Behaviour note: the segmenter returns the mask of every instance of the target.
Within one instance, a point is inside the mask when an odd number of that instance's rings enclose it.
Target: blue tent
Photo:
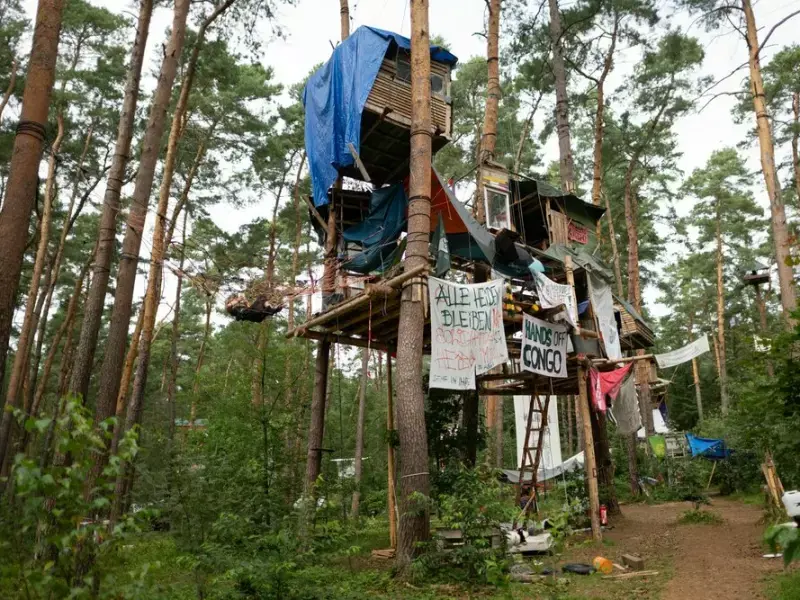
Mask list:
[[[720,460],[728,458],[731,455],[732,451],[726,448],[724,440],[720,439],[702,438],[687,432],[686,437],[693,457],[701,456],[710,460]]]
[[[360,153],[361,116],[366,102],[388,48],[393,43],[404,49],[410,49],[410,40],[397,34],[372,27],[361,26],[336,48],[331,58],[310,77],[303,93],[303,101],[305,108],[305,143],[312,180],[314,204],[319,207],[328,203],[327,191],[336,179],[339,169],[353,165],[354,161],[347,144],[352,143],[356,151]],[[437,46],[431,46],[431,59],[453,65],[457,62],[457,57]]]

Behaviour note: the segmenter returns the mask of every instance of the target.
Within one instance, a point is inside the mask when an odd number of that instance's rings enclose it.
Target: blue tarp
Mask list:
[[[721,460],[729,457],[732,451],[727,449],[723,439],[714,439],[697,437],[690,433],[686,433],[686,437],[693,457],[701,456],[711,460]]]
[[[405,227],[408,201],[402,182],[393,185],[374,191],[371,196],[369,214],[365,220],[345,230],[342,235],[345,241],[360,244],[364,250],[344,262],[343,269],[363,273],[384,269],[393,262],[398,247],[396,243]]]
[[[310,77],[303,93],[303,101],[305,108],[305,141],[313,187],[314,205],[320,206],[328,203],[327,191],[336,179],[338,169],[352,165],[354,161],[347,144],[352,143],[356,151],[360,151],[361,114],[390,43],[394,42],[399,48],[410,49],[410,40],[397,34],[372,27],[361,26],[334,50],[332,57]],[[431,59],[453,65],[457,62],[457,57],[437,46],[431,46]]]

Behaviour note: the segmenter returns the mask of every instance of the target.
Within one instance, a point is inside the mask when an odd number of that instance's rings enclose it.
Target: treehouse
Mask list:
[[[770,280],[769,267],[758,262],[754,262],[746,268],[742,275],[743,284],[748,285],[757,286],[768,283]]]
[[[408,173],[410,150],[411,106],[411,81],[410,40],[397,34],[371,27],[361,26],[334,50],[332,57],[310,77],[303,94],[305,109],[305,138],[313,186],[315,207],[327,205],[328,191],[339,176],[346,176],[378,186],[404,178]],[[430,48],[431,66],[431,133],[434,153],[450,142],[452,132],[451,71],[457,61],[456,56],[437,46]]]

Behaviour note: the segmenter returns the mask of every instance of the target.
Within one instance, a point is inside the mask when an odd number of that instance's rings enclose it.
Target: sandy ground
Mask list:
[[[780,571],[782,562],[774,559],[764,559],[762,512],[758,507],[716,497],[705,509],[714,512],[724,519],[723,524],[676,524],[680,515],[693,506],[689,503],[670,503],[652,506],[646,505],[628,505],[623,507],[623,516],[615,521],[615,528],[607,533],[606,537],[613,542],[613,555],[617,558],[624,553],[637,553],[644,558],[648,569],[669,569],[671,575],[661,596],[663,600],[720,600],[765,598],[762,592],[764,578],[768,573]]]

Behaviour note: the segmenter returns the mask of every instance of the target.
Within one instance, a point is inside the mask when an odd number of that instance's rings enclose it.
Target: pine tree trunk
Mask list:
[[[48,172],[42,212],[38,246],[27,297],[23,324],[19,334],[17,347],[7,389],[5,407],[0,424],[0,465],[5,465],[6,452],[11,450],[13,417],[12,408],[18,408],[22,399],[22,387],[30,354],[32,338],[35,327],[35,312],[40,283],[45,265],[50,234],[50,229],[55,191],[55,179],[57,163],[57,154],[64,135],[64,126],[63,119],[59,113],[58,122],[58,134],[52,146],[48,163]]]
[[[626,437],[626,445],[629,473],[629,484],[631,492],[634,497],[638,497],[640,491],[639,484],[639,479],[637,455],[637,433],[635,432]]]
[[[114,415],[116,400],[120,390],[120,381],[131,314],[134,286],[136,278],[139,254],[156,165],[159,157],[162,137],[166,121],[166,115],[184,41],[189,4],[189,0],[175,0],[172,30],[165,52],[151,108],[149,120],[142,145],[142,151],[126,227],[117,275],[115,297],[99,384],[95,421],[100,422]],[[157,218],[156,223],[163,223],[163,218]],[[148,286],[160,282],[149,281]],[[157,244],[153,241],[154,251]]]
[[[570,457],[574,455],[575,451],[575,446],[573,436],[574,427],[573,420],[573,408],[572,395],[564,396],[564,404],[566,408],[566,421],[567,425],[566,429],[567,433],[567,456]]]
[[[87,132],[83,148],[77,165],[74,183],[70,199],[61,228],[61,232],[56,252],[48,268],[47,280],[49,285],[44,286],[44,304],[41,311],[37,313],[38,327],[36,347],[34,356],[25,385],[26,389],[26,410],[30,411],[33,402],[34,390],[37,386],[37,379],[48,318],[54,292],[58,283],[66,240],[73,224],[82,210],[83,204],[79,205],[77,211],[73,214],[78,195],[78,187],[83,179],[83,166],[91,143],[94,127],[90,125]]]
[[[142,307],[139,312],[134,330],[127,351],[122,374],[120,380],[120,388],[115,403],[114,414],[117,420],[115,425],[109,450],[110,455],[116,454],[119,440],[122,432],[125,428],[124,416],[128,403],[128,399],[130,384],[133,374],[135,364],[138,356],[139,342],[144,322],[144,312]]]
[[[767,316],[766,300],[759,285],[755,285],[756,304],[759,314],[759,318],[760,330],[765,337],[769,335]],[[774,366],[771,360],[767,360],[767,373],[770,378],[774,378]]]
[[[603,165],[602,156],[602,150],[604,135],[604,85],[613,65],[614,54],[616,47],[619,25],[619,17],[615,14],[614,27],[612,31],[610,45],[605,57],[602,71],[600,76],[596,81],[597,106],[595,116],[593,159],[593,176],[592,199],[593,204],[599,206],[602,186]],[[599,240],[600,236],[600,222],[598,222],[597,229]]]
[[[292,290],[290,311],[289,309],[287,331],[293,331],[295,322],[295,314],[296,302],[294,292],[297,285],[296,281],[299,271],[299,254],[302,241],[302,231],[305,220],[304,218],[300,196],[300,185],[302,174],[306,159],[306,154],[303,150],[293,190],[293,201],[295,212],[295,240],[292,258],[290,285]]]
[[[591,410],[593,435],[595,446],[595,453],[597,457],[598,483],[602,502],[606,504],[608,511],[610,515],[620,515],[621,511],[617,496],[614,482],[615,468],[611,457],[605,413]]]
[[[615,281],[617,293],[620,299],[624,297],[622,274],[620,257],[611,208],[608,194],[602,194],[604,197],[609,234],[612,251],[612,260],[615,277]]]
[[[340,0],[340,17],[341,37],[342,42],[349,37],[350,29],[350,22],[348,0]]]
[[[692,361],[693,381],[695,390],[696,403],[698,414],[698,423],[702,423],[704,417],[703,410],[702,395],[701,391],[699,371],[697,358],[693,358]]]
[[[351,517],[356,520],[359,515],[359,508],[361,492],[360,489],[362,476],[364,443],[364,431],[366,411],[366,390],[368,382],[369,366],[369,349],[365,348],[362,352],[361,379],[358,396],[358,418],[356,426],[356,431],[354,461],[354,489],[351,506]]]
[[[721,410],[723,415],[727,415],[729,408],[729,401],[727,383],[726,352],[725,337],[725,307],[724,298],[725,294],[723,274],[723,256],[721,226],[721,203],[717,199],[716,230],[716,273],[717,295],[717,319],[720,359],[720,386]]]
[[[765,96],[759,56],[760,49],[755,19],[750,0],[741,0],[745,18],[747,43],[749,52],[749,60],[750,82],[760,149],[762,169],[770,202],[773,243],[775,247],[780,288],[780,296],[787,328],[792,329],[796,323],[791,316],[797,305],[793,268],[790,259],[790,240],[787,226],[785,208],[775,163],[774,143]]]
[[[428,446],[426,431],[422,382],[422,363],[425,295],[428,291],[421,278],[410,281],[402,293],[397,348],[397,399],[396,404],[400,459],[400,516],[397,553],[397,563],[400,568],[406,567],[418,551],[418,543],[428,540],[430,529],[428,502],[419,502],[416,497],[429,497]],[[427,265],[430,224],[432,139],[431,134],[429,25],[427,0],[411,0],[411,84],[412,106],[408,231],[405,268],[412,269]]]
[[[315,377],[311,408],[310,422],[308,434],[308,445],[305,490],[306,503],[311,505],[309,510],[313,510],[313,503],[316,498],[315,489],[316,483],[321,471],[321,464],[328,381],[329,361],[331,346],[330,342],[319,342],[317,349],[315,368]]]
[[[2,115],[12,95],[16,85],[17,67],[18,67],[17,60],[13,59],[12,61],[10,77],[8,86],[0,102],[0,120],[2,119]]]
[[[798,198],[798,202],[800,206],[800,113],[800,92],[796,91],[792,95],[793,119],[793,130],[791,143],[792,147],[792,163],[795,186],[795,190]]]
[[[168,437],[171,453],[175,435],[176,427],[175,421],[177,417],[177,382],[179,363],[177,347],[180,334],[181,299],[183,280],[183,273],[185,262],[185,251],[188,220],[188,206],[184,212],[179,268],[177,275],[176,293],[175,297],[169,360],[169,372],[167,384],[167,398],[169,423],[168,428]]]
[[[471,467],[476,466],[477,458],[478,425],[479,417],[479,397],[477,391],[464,391],[463,396],[462,421],[465,430],[466,438],[466,442],[464,450],[464,462],[466,466]]]
[[[550,17],[550,34],[552,53],[552,67],[554,78],[556,96],[555,117],[557,134],[559,145],[559,170],[563,191],[571,193],[575,191],[574,163],[572,154],[567,91],[567,75],[563,56],[562,23],[557,0],[548,0]]]
[[[113,160],[109,172],[99,224],[98,242],[93,270],[92,286],[84,309],[84,315],[70,389],[73,394],[79,394],[86,398],[93,369],[98,336],[101,324],[110,275],[112,258],[116,237],[116,221],[120,206],[121,191],[128,161],[134,129],[134,122],[140,87],[140,81],[154,0],[141,0],[136,35],[130,59]],[[153,133],[149,140],[150,145],[155,147],[152,151],[157,153],[162,130]],[[171,89],[171,80],[162,84]]]
[[[213,306],[213,298],[207,294],[206,301],[206,309],[204,331],[203,336],[197,358],[194,374],[194,380],[192,392],[192,400],[190,410],[190,427],[194,428],[196,418],[197,406],[197,400],[199,393],[200,380],[199,375],[204,363],[206,350],[211,331],[211,317]]]
[[[83,285],[90,266],[88,261],[84,266],[75,282],[72,294],[69,300],[64,321],[56,332],[45,359],[41,377],[37,379],[36,387],[29,412],[31,418],[37,419],[54,361],[61,341],[66,333],[71,331],[81,296]],[[27,430],[23,435],[23,439],[20,445],[22,452],[26,452],[30,436]],[[67,352],[68,343],[64,345],[64,352]]]
[[[3,250],[0,254],[0,388],[4,380],[6,358],[24,253],[28,240],[28,226],[37,195],[39,165],[42,155],[45,131],[54,79],[64,0],[39,0],[31,52],[27,70],[20,120],[14,140],[5,195],[5,200],[0,211],[0,238]],[[0,433],[0,457],[2,457],[4,439],[8,433]]]
[[[497,137],[497,130],[499,103],[502,95],[500,83],[499,54],[499,30],[501,11],[501,0],[488,0],[487,4],[488,12],[487,43],[487,66],[488,70],[487,89],[481,146],[481,152],[480,163],[494,159]]]

